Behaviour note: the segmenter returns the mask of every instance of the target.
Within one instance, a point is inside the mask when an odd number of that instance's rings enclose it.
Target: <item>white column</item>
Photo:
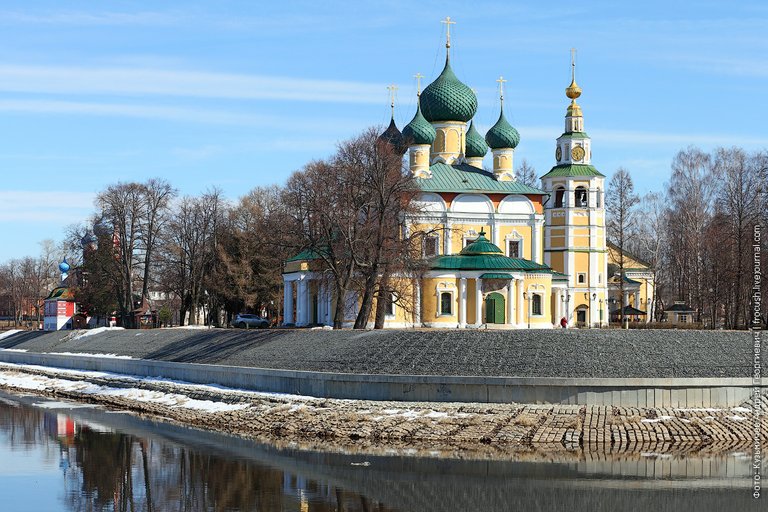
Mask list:
[[[421,282],[418,278],[416,281],[415,292],[414,317],[415,327],[422,327],[421,298]]]
[[[284,283],[284,302],[283,307],[284,319],[283,324],[291,324],[294,322],[293,315],[293,282],[286,280]]]
[[[514,281],[510,280],[507,286],[507,314],[506,323],[513,325],[515,324],[514,313],[515,315],[514,298]]]
[[[492,221],[492,243],[498,247],[502,247],[500,245],[501,238],[500,240],[500,227],[498,221],[494,218]],[[506,249],[502,248],[505,255],[506,255]]]
[[[532,214],[531,227],[531,261],[539,263],[539,238],[537,224],[535,218],[535,214]]]
[[[634,297],[634,307],[637,309],[639,309],[639,290],[635,292]]]
[[[555,327],[559,327],[559,323],[562,316],[561,310],[562,306],[560,298],[561,297],[561,293],[560,289],[553,289],[553,299],[555,303],[554,308],[554,314],[553,323]]]
[[[478,326],[482,325],[483,321],[482,314],[483,304],[482,283],[482,279],[478,278],[474,281],[476,282],[476,299],[475,310],[476,325]]]
[[[305,319],[306,311],[305,313],[306,303],[305,296],[306,285],[306,281],[302,279],[298,281],[297,285],[296,302],[296,325],[305,325]]]
[[[310,290],[311,285],[310,281],[307,279],[305,287],[305,297],[306,305],[305,309],[306,313],[306,324],[310,324],[313,319],[313,306],[314,306],[311,295],[311,288]]]
[[[459,285],[459,328],[466,328],[467,318],[467,278],[460,278]]]
[[[524,314],[526,310],[525,304],[525,300],[523,296],[524,290],[524,284],[522,279],[517,281],[517,320],[518,326],[522,326],[526,320]]]
[[[626,291],[625,289],[624,295],[623,306],[628,306],[629,304],[629,291]]]
[[[450,224],[446,223],[444,231],[443,250],[443,254],[447,255],[451,255],[451,248],[452,228]]]

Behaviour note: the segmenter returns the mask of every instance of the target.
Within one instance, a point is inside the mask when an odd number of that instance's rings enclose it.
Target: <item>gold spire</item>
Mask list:
[[[394,84],[391,84],[387,86],[387,88],[390,92],[390,101],[392,118],[394,118],[395,93],[398,88],[398,86]]]
[[[495,80],[499,83],[499,91],[500,101],[503,107],[503,98],[504,100],[503,91],[503,84],[508,81],[502,77],[504,76],[500,76],[499,79]]]
[[[566,96],[574,101],[571,102],[575,105],[575,99],[579,97],[582,93],[582,89],[577,85],[575,78],[575,57],[576,49],[572,47],[571,52],[571,57],[572,79],[571,83],[566,89]]]
[[[417,72],[417,74],[413,76],[417,81],[417,96],[420,96],[421,92],[421,79],[425,77],[422,74]]]
[[[456,24],[456,22],[451,20],[450,16],[446,16],[445,20],[441,20],[441,23],[445,24],[447,32],[446,37],[446,51],[448,57],[449,55],[449,50],[451,46],[450,35],[450,27],[452,24]]]

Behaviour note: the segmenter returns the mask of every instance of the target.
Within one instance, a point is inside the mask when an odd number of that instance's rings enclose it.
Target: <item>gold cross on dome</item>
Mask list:
[[[425,77],[422,74],[417,72],[418,73],[414,75],[414,77],[417,81],[417,95],[420,95],[421,91],[421,79]]]
[[[441,24],[442,23],[446,25],[447,33],[446,48],[450,48],[450,25],[455,24],[456,24],[456,22],[451,20],[450,16],[446,16],[445,20],[441,20]]]
[[[502,77],[504,76],[500,76],[499,79],[495,80],[499,83],[499,90],[500,100],[503,101],[503,84],[508,81]]]
[[[391,107],[394,108],[395,96],[396,91],[398,88],[398,86],[394,84],[391,84],[387,86],[387,88],[390,92],[390,99]]]
[[[572,81],[575,81],[575,58],[576,50],[575,48],[571,48],[571,57],[572,77]]]

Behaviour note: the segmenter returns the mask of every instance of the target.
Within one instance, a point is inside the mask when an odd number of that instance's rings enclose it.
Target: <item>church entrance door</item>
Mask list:
[[[505,324],[505,300],[503,295],[494,291],[493,293],[488,294],[485,300],[486,318],[486,323],[501,324]]]

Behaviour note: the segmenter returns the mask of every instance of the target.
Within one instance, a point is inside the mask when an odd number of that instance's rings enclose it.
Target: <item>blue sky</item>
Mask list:
[[[640,192],[663,188],[674,153],[692,143],[708,149],[721,145],[760,149],[768,147],[763,111],[768,80],[768,6],[761,2],[545,2],[363,2],[143,1],[4,1],[0,6],[0,229],[4,235],[0,260],[37,253],[40,239],[60,239],[64,226],[89,216],[95,192],[115,181],[165,177],[187,195],[218,185],[233,200],[256,185],[279,183],[309,160],[330,155],[335,144],[371,125],[389,122],[387,83],[399,84],[395,119],[401,128],[415,112],[415,72],[423,73],[428,84],[441,70],[444,59],[444,26],[438,21],[448,15],[458,22],[452,29],[452,64],[459,78],[477,90],[480,106],[475,120],[483,133],[498,117],[497,76],[506,77],[505,114],[521,135],[515,163],[525,158],[543,175],[554,163],[554,141],[562,132],[569,78],[569,48],[576,47],[586,131],[593,137],[593,163],[608,176],[620,165],[630,170]]]

